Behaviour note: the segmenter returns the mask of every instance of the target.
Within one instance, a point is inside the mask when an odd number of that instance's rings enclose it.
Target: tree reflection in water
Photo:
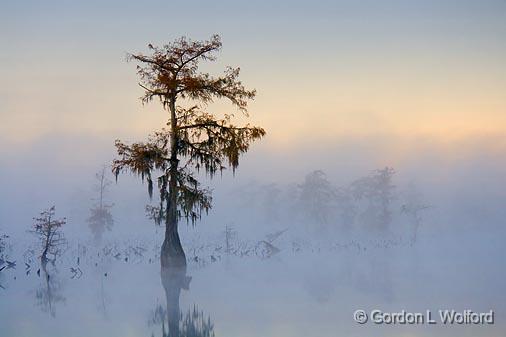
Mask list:
[[[152,313],[149,325],[161,325],[162,329],[162,337],[214,337],[214,326],[209,316],[206,318],[203,311],[199,309],[197,305],[194,305],[185,312],[180,310],[179,300],[182,289],[189,290],[189,286],[191,279],[186,273],[186,266],[178,267],[172,267],[162,266],[161,273],[161,279],[166,298],[166,308],[159,304]],[[152,332],[152,337],[157,336]]]
[[[40,276],[42,280],[42,283],[39,289],[36,290],[35,295],[37,306],[41,308],[43,312],[48,312],[52,317],[56,317],[56,305],[61,302],[65,302],[65,297],[61,294],[62,288],[61,282],[57,278],[55,273],[51,275],[47,269],[47,263],[42,263],[42,266],[40,270]]]

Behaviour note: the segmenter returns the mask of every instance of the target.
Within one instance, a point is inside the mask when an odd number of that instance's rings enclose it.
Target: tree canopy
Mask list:
[[[138,175],[147,182],[149,194],[152,198],[155,181],[158,188],[160,200],[158,207],[148,207],[149,214],[159,223],[164,219],[169,222],[171,208],[177,218],[184,218],[193,223],[211,208],[212,200],[210,190],[202,186],[196,177],[196,173],[202,170],[211,177],[229,167],[234,171],[238,167],[240,155],[248,151],[251,142],[264,136],[266,132],[262,128],[249,125],[238,126],[233,123],[233,114],[225,114],[220,118],[205,109],[217,99],[226,99],[247,117],[247,102],[255,97],[256,91],[246,89],[239,79],[240,69],[228,67],[220,77],[199,71],[199,63],[205,61],[215,61],[217,52],[221,49],[222,44],[219,36],[215,35],[206,41],[195,41],[182,37],[171,43],[158,47],[148,44],[149,54],[129,54],[127,59],[137,62],[137,70],[140,80],[139,85],[145,90],[140,101],[147,103],[157,99],[168,112],[167,128],[154,132],[147,141],[129,144],[117,140],[115,145],[119,156],[113,163],[113,170],[117,178],[120,173],[126,170]]]

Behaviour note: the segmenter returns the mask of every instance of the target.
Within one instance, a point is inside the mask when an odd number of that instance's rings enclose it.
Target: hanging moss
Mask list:
[[[202,187],[194,174],[203,170],[211,179],[217,173],[229,167],[234,171],[238,167],[240,156],[248,151],[252,142],[263,137],[266,131],[262,128],[248,125],[236,126],[232,121],[232,114],[219,118],[203,109],[210,103],[217,99],[227,99],[247,117],[247,102],[255,97],[256,91],[246,89],[239,79],[240,69],[228,67],[222,76],[215,77],[199,71],[199,61],[216,61],[216,54],[221,48],[221,39],[216,35],[207,41],[194,41],[183,37],[171,43],[158,47],[148,45],[150,54],[130,54],[128,59],[138,63],[137,70],[144,93],[141,99],[144,104],[158,98],[169,115],[167,122],[168,129],[163,129],[152,134],[146,142],[140,142],[129,145],[117,140],[116,147],[119,158],[113,162],[113,171],[117,178],[120,173],[126,171],[132,172],[147,182],[149,197],[153,196],[153,178],[156,174],[160,203],[156,206],[148,206],[146,211],[158,224],[171,218],[171,200],[175,200],[176,206],[175,216],[179,219],[183,218],[193,225],[205,213],[209,211],[212,205],[211,190]],[[189,109],[177,104],[181,101],[190,105]]]

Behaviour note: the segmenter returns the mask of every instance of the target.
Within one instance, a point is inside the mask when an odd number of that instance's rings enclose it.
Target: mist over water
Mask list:
[[[105,198],[112,206],[113,225],[99,244],[95,243],[87,220],[97,196],[95,174],[113,156],[107,141],[82,141],[82,154],[95,154],[84,160],[65,150],[64,142],[44,141],[23,153],[5,152],[13,159],[1,168],[2,183],[0,229],[8,236],[1,260],[17,264],[0,272],[0,316],[2,336],[87,336],[91,335],[128,336],[161,336],[170,329],[166,311],[174,308],[174,294],[179,294],[180,331],[193,331],[193,336],[351,336],[434,336],[503,336],[505,329],[501,319],[506,311],[502,280],[505,276],[504,241],[505,164],[497,157],[504,149],[476,148],[466,151],[426,148],[416,154],[395,154],[388,141],[348,143],[344,146],[288,149],[280,155],[269,150],[268,142],[254,148],[245,158],[235,176],[228,172],[205,182],[213,188],[214,208],[194,226],[180,223],[182,238],[188,261],[188,272],[182,276],[161,278],[159,252],[164,231],[145,216],[144,207],[150,202],[144,185],[134,177],[122,176],[106,190]],[[355,309],[424,312],[445,309],[484,311],[495,310],[495,325],[428,326],[356,324],[352,316]],[[63,229],[69,245],[54,265],[48,264],[49,279],[39,267],[37,238],[28,232],[39,211],[56,204],[56,216],[68,218]],[[29,168],[32,164],[39,168],[35,176]]]
[[[502,337],[506,336],[506,259],[506,119],[505,115],[506,1],[397,1],[189,1],[41,1],[3,2],[0,12],[0,240],[0,337],[139,337],[334,337],[395,336]],[[246,89],[257,89],[257,96],[248,105],[249,119],[223,101],[200,107],[216,116],[233,113],[238,122],[261,126],[268,133],[244,154],[234,175],[229,169],[210,180],[202,171],[195,176],[213,191],[212,209],[194,224],[180,221],[179,231],[188,267],[162,262],[172,256],[160,253],[166,231],[149,218],[145,207],[158,205],[157,193],[150,201],[147,182],[126,173],[115,179],[111,171],[117,138],[128,144],[146,139],[148,134],[167,126],[168,115],[157,100],[143,106],[134,62],[125,62],[126,53],[151,53],[148,43],[159,46],[184,35],[199,41],[217,33],[224,39],[215,63],[202,60],[200,70],[217,77],[226,66],[241,67],[240,78]],[[360,309],[370,316],[371,311],[425,313],[428,309],[437,320],[438,310],[494,312],[495,324],[381,324],[356,322],[354,315]],[[210,45],[219,48],[220,40],[215,37]]]

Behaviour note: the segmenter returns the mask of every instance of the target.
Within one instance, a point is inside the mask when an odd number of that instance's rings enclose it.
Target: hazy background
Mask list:
[[[206,71],[219,72],[227,65],[241,66],[243,83],[259,92],[249,109],[253,122],[267,129],[267,137],[259,142],[243,158],[234,178],[229,171],[205,183],[214,189],[214,209],[194,227],[181,225],[185,244],[194,240],[221,240],[225,225],[232,225],[241,238],[258,239],[272,231],[292,226],[291,217],[271,218],[265,195],[252,199],[251,191],[265,191],[272,184],[284,191],[300,184],[309,172],[320,169],[335,186],[342,186],[385,166],[396,168],[394,183],[400,190],[413,183],[431,209],[425,212],[418,245],[358,255],[350,251],[295,257],[286,248],[280,261],[237,263],[225,271],[220,263],[204,270],[191,270],[195,279],[182,307],[194,300],[210,311],[221,335],[335,336],[336,318],[343,335],[406,335],[404,330],[358,330],[350,315],[357,307],[428,310],[454,306],[458,309],[495,310],[501,323],[487,330],[443,329],[444,334],[503,336],[505,251],[506,183],[506,1],[479,0],[372,1],[115,1],[5,1],[0,7],[0,232],[9,234],[19,266],[16,283],[9,273],[6,302],[0,302],[0,318],[21,315],[31,303],[27,291],[36,276],[24,277],[21,254],[35,239],[26,233],[41,210],[55,204],[58,216],[67,216],[66,234],[74,243],[91,237],[86,221],[95,196],[93,175],[114,158],[114,140],[139,141],[165,124],[167,116],[157,103],[141,106],[134,64],[125,62],[126,52],[146,51],[147,43],[160,44],[185,35],[194,39],[205,39],[218,32],[224,43],[218,62],[203,65]],[[163,299],[155,264],[139,264],[135,274],[125,265],[111,267],[108,290],[112,291],[112,322],[95,325],[120,335],[135,335],[145,325],[144,315],[151,309],[156,295]],[[114,229],[105,235],[106,239],[141,237],[159,241],[163,235],[143,214],[148,201],[146,188],[137,178],[124,175],[108,191],[107,200],[113,203]],[[41,312],[29,323],[9,319],[5,334],[76,335],[85,331],[61,321],[47,321]],[[95,302],[80,302],[101,287],[97,277],[91,289],[75,281],[68,286],[68,303],[82,303],[82,313],[59,310],[65,322],[77,317],[91,326],[96,322]],[[222,103],[209,106],[210,111],[230,111],[231,107]],[[133,302],[140,305],[125,308],[125,294],[131,294],[134,288]],[[270,205],[285,212],[290,200]],[[397,212],[396,228],[402,228],[404,222]],[[144,317],[135,324],[125,318],[140,316]],[[418,331],[417,335],[433,335],[435,330]],[[226,295],[237,302],[221,303]],[[345,241],[349,238],[337,235],[336,240]]]

